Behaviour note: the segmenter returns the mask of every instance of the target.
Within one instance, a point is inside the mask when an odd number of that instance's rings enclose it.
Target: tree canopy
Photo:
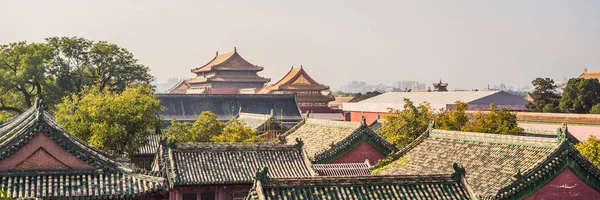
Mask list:
[[[247,126],[245,122],[235,118],[227,122],[223,130],[222,134],[213,137],[211,141],[220,143],[223,142],[259,142],[263,140],[257,136],[257,131]]]
[[[403,110],[393,109],[395,108],[389,108],[387,113],[384,117],[384,120],[382,126],[379,131],[387,140],[399,147],[403,147],[407,145],[415,139],[425,131],[430,120],[432,120],[434,115],[428,103],[420,104],[417,108],[410,99],[404,98],[404,103]]]
[[[168,126],[167,133],[171,139],[177,142],[189,143],[206,142],[211,142],[213,137],[218,135],[222,133],[225,126],[223,122],[222,122],[217,119],[217,115],[209,111],[204,111],[198,116],[193,124],[191,124],[188,122],[181,123],[174,119],[171,122],[171,126]]]
[[[138,83],[149,84],[152,78],[147,67],[138,63],[131,52],[117,45],[102,41],[97,42],[77,37],[52,37],[41,43],[16,42],[0,46],[0,120],[19,114],[29,107],[33,106],[33,99],[42,98],[47,102],[51,110],[55,110],[52,106],[60,102],[63,97],[78,93],[91,86],[100,91],[106,90],[121,92],[130,84]]]
[[[217,119],[217,115],[209,111],[204,111],[198,116],[193,124],[187,122],[181,123],[174,119],[172,120],[170,125],[167,130],[167,134],[170,139],[176,142],[188,143],[207,142],[256,142],[263,140],[257,136],[257,131],[247,126],[245,122],[236,118],[233,119],[226,123],[221,122]]]
[[[563,112],[576,113],[589,113],[593,106],[600,103],[600,82],[596,79],[574,78],[569,80],[560,100],[559,107]]]
[[[587,140],[578,144],[576,144],[576,148],[593,163],[597,166],[600,167],[600,139],[599,139],[594,136],[590,136]]]
[[[147,137],[150,132],[157,129],[160,125],[159,113],[162,107],[157,99],[148,85],[131,85],[126,87],[122,93],[105,89],[101,90],[95,87],[86,88],[80,93],[63,98],[63,102],[58,105],[58,109],[55,114],[58,123],[69,132],[77,137],[98,148],[115,156],[125,155],[132,156],[139,148],[147,143]]]
[[[556,91],[557,87],[552,79],[548,78],[537,78],[531,82],[535,88],[534,91],[530,94],[533,100],[534,101],[526,105],[527,110],[537,112],[557,112],[560,98]]]
[[[517,126],[516,114],[514,114],[505,108],[499,109],[492,103],[488,113],[479,112],[471,121],[465,112],[468,108],[468,104],[463,102],[456,102],[454,107],[448,110],[442,109],[438,111],[431,109],[428,103],[422,103],[417,107],[408,99],[404,99],[405,103],[402,110],[390,108],[384,118],[382,126],[379,131],[386,139],[400,148],[402,148],[412,142],[426,130],[428,124],[431,120],[435,121],[436,129],[449,130],[456,130],[472,132],[492,133],[503,134],[521,134],[524,130]]]

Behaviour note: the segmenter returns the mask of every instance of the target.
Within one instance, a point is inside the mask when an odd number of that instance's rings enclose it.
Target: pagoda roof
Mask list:
[[[556,162],[558,155],[574,151],[571,143],[578,141],[568,133],[566,127],[558,129],[554,135],[547,135],[544,130],[539,133],[531,133],[524,136],[466,132],[441,130],[433,129],[431,125],[428,130],[407,147],[392,155],[396,160],[386,166],[377,166],[376,174],[387,175],[426,174],[437,174],[451,172],[451,168],[444,165],[455,162],[463,164],[466,170],[466,180],[471,186],[475,194],[489,199],[504,198],[510,195],[515,195],[526,188],[529,195],[532,191],[532,184],[516,184],[525,181],[540,180],[540,174],[559,173],[551,170],[545,166],[554,165],[564,167],[566,162]],[[592,174],[597,188],[600,181],[600,173],[595,169],[590,168],[590,163],[584,164],[590,169],[586,173]],[[581,155],[570,158],[579,159],[578,163],[582,163],[584,159]],[[530,177],[523,178],[521,174],[523,172]],[[552,178],[544,177],[546,181]]]
[[[384,155],[397,151],[396,147],[374,132],[364,122],[357,122],[335,121],[307,118],[291,129],[287,132],[280,136],[280,141],[290,144],[297,138],[303,140],[305,144],[305,149],[310,158],[318,163],[327,163],[341,157],[351,149],[363,141],[367,142]]]
[[[274,120],[293,121],[297,122],[303,120],[294,95],[248,94],[157,94],[161,104],[165,109],[160,114],[163,119],[170,120],[174,118],[178,120],[194,120],[204,111],[210,111],[216,114],[219,120],[226,121],[230,120],[239,114],[241,107],[241,112],[260,114],[270,114],[273,109]]]
[[[271,91],[282,90],[325,90],[329,89],[329,86],[324,85],[317,82],[308,75],[302,66],[298,68],[293,68],[280,80],[274,84],[268,84],[258,93],[270,93]]]
[[[254,175],[254,172],[264,167],[272,168],[274,177],[303,177],[316,175],[311,168],[310,163],[302,151],[302,143],[300,142],[294,145],[284,145],[275,143],[263,142],[261,143],[207,143],[185,144],[166,144],[162,146],[159,155],[160,170],[166,172],[170,187],[186,185],[214,185],[237,184],[252,184]]]
[[[269,81],[270,81],[270,79],[258,76],[238,76],[222,75],[218,75],[220,76],[206,77],[207,78],[202,77],[198,77],[185,81],[189,84],[197,83],[214,82],[243,82],[241,83],[250,82],[254,82],[265,83]]]
[[[47,138],[75,158],[89,166],[81,169],[72,169],[70,165],[64,164],[59,168],[37,169],[37,165],[31,165],[25,170],[14,169],[6,170],[0,170],[0,190],[5,191],[12,198],[30,197],[51,198],[100,198],[104,199],[135,198],[166,192],[164,185],[165,179],[157,174],[140,169],[131,168],[114,160],[105,153],[70,134],[59,126],[51,115],[46,110],[39,99],[34,106],[0,127],[0,162],[9,159],[32,141],[41,137]],[[55,158],[42,145],[36,152],[43,152],[47,158]],[[58,161],[45,159],[45,162]]]
[[[212,71],[216,70],[243,71],[259,71],[263,70],[263,67],[251,64],[239,55],[236,48],[234,46],[234,51],[224,54],[219,55],[217,51],[215,56],[211,61],[204,65],[200,67],[191,70],[191,72],[196,73]]]
[[[443,175],[412,175],[390,176],[345,176],[323,177],[283,178],[271,178],[267,176],[268,168],[256,173],[256,180],[246,199],[247,200],[302,199],[371,199],[375,200],[380,199],[476,199],[466,184],[459,177],[458,173]]]

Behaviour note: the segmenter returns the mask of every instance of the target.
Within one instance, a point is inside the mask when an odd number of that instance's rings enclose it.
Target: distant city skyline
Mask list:
[[[224,53],[232,51],[235,45],[243,58],[266,69],[258,74],[278,81],[293,66],[303,66],[314,79],[335,89],[355,79],[372,84],[390,84],[402,80],[413,80],[429,85],[440,80],[450,83],[449,88],[473,89],[502,83],[517,87],[528,85],[537,77],[550,77],[558,81],[579,76],[585,67],[592,71],[600,71],[600,22],[600,1],[562,1],[558,0],[504,1],[381,1],[375,3],[364,1],[278,1],[271,0],[243,2],[237,1],[183,1],[169,2],[149,0],[98,1],[55,0],[32,3],[25,1],[3,1],[0,25],[0,44],[22,41],[37,42],[51,36],[77,36],[95,40],[104,40],[126,48],[143,64],[149,66],[153,75],[162,78],[176,77],[182,79],[194,77],[190,69],[207,64],[217,51]]]

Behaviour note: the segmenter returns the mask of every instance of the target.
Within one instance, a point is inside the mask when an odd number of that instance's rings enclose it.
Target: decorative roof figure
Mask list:
[[[435,93],[436,92],[445,92],[449,91],[447,89],[448,83],[442,83],[442,80],[440,79],[439,83],[433,83]]]

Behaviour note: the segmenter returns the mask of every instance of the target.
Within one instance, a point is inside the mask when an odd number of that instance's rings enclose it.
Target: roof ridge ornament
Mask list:
[[[234,53],[238,52],[237,51],[237,49],[235,45],[234,47]]]
[[[432,119],[429,123],[428,128],[426,128],[430,131],[434,129],[435,127],[435,121],[433,120]]]
[[[44,104],[43,103],[43,99],[41,98],[37,98],[35,103],[36,111],[37,112],[36,115],[37,121],[41,122],[44,121],[44,117],[43,116],[45,108]]]
[[[295,140],[297,144],[295,145],[301,149],[304,145],[304,143],[300,138],[296,138]]]
[[[566,133],[567,128],[566,123],[563,123],[561,127],[557,128],[557,140],[556,138],[558,144],[565,142],[567,138]]]
[[[367,126],[366,117],[364,116],[362,116],[361,121],[361,126]]]
[[[462,180],[465,176],[466,175],[466,171],[464,167],[461,164],[457,163],[453,163],[453,165],[454,173],[451,174],[452,178],[458,181]]]
[[[259,181],[264,184],[264,183],[268,183],[270,179],[268,176],[269,167],[265,167],[261,170],[260,168],[255,174],[255,180]]]

